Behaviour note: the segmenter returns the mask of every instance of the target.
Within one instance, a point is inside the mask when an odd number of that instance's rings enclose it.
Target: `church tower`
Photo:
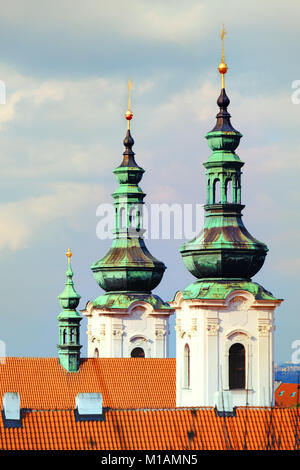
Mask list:
[[[273,403],[274,389],[273,353],[274,311],[281,302],[259,284],[252,281],[252,277],[261,269],[268,250],[267,246],[256,239],[248,232],[242,221],[242,211],[245,207],[241,201],[241,169],[244,164],[235,152],[243,135],[232,127],[227,109],[230,102],[225,90],[225,75],[227,68],[224,57],[224,41],[225,31],[223,27],[221,38],[223,43],[222,58],[219,69],[222,79],[221,93],[217,101],[219,108],[216,126],[205,135],[212,153],[205,164],[207,193],[204,228],[197,237],[183,245],[180,250],[185,266],[198,279],[181,292],[177,292],[171,305],[176,309],[176,372],[177,406],[213,406],[216,400],[230,401],[235,406],[253,405],[258,406],[268,406]]]
[[[66,273],[67,278],[64,291],[58,297],[63,311],[57,317],[59,324],[59,335],[58,354],[61,365],[69,372],[77,372],[80,364],[80,350],[82,346],[80,344],[80,322],[82,319],[81,315],[76,310],[80,300],[80,295],[78,295],[74,288],[73,273],[70,261],[72,254],[69,248],[66,254],[68,258],[68,267]]]
[[[119,186],[113,194],[115,210],[115,223],[114,238],[111,249],[104,257],[94,263],[91,268],[98,284],[106,293],[88,303],[86,309],[82,313],[88,317],[88,357],[150,357],[163,358],[168,357],[169,330],[168,321],[174,310],[158,296],[152,294],[152,290],[159,284],[166,268],[164,264],[152,256],[146,247],[143,237],[145,231],[143,227],[143,200],[145,195],[139,186],[144,170],[135,162],[135,154],[132,149],[134,142],[130,130],[130,123],[133,116],[131,109],[131,82],[130,80],[128,109],[125,114],[128,125],[127,133],[124,142],[125,149],[122,162],[114,171]]]

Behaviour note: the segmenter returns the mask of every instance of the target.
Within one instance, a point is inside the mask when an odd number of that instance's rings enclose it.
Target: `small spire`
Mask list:
[[[59,327],[59,335],[58,354],[61,365],[69,372],[77,372],[80,365],[80,353],[81,345],[79,344],[80,338],[80,322],[82,318],[76,310],[79,304],[80,296],[74,289],[73,274],[70,261],[72,254],[71,250],[68,248],[66,255],[68,259],[68,265],[66,273],[66,278],[65,287],[62,293],[58,297],[62,310],[57,318]]]
[[[125,113],[125,117],[128,122],[128,131],[130,128],[130,122],[133,116],[133,114],[131,108],[131,96],[132,80],[130,79],[128,83],[129,96],[128,101],[128,108],[126,112]]]
[[[222,47],[222,53],[221,62],[218,67],[220,73],[222,77],[222,84],[221,88],[224,89],[225,87],[225,75],[228,69],[228,67],[226,63],[225,63],[224,44],[225,34],[226,36],[227,32],[225,29],[224,25],[223,25],[221,33]]]
[[[80,297],[77,293],[74,288],[73,276],[74,274],[72,269],[70,260],[72,255],[70,248],[67,249],[66,255],[68,258],[68,265],[66,273],[66,277],[65,288],[62,294],[60,294],[59,298],[61,302],[61,306],[64,308],[69,308],[70,304],[72,303],[74,307],[75,303],[76,303],[75,309],[78,306]]]
[[[66,253],[66,255],[68,259],[68,267],[66,273],[67,279],[67,283],[68,283],[73,285],[72,276],[73,278],[73,273],[71,265],[71,261],[72,253],[69,247]]]
[[[227,33],[223,25],[221,33],[222,45],[222,53],[221,62],[219,65],[219,71],[222,77],[222,83],[221,92],[219,97],[217,103],[220,109],[216,117],[217,118],[217,122],[215,126],[211,132],[217,131],[234,132],[239,133],[232,126],[230,120],[230,115],[226,108],[230,105],[230,101],[226,93],[225,88],[225,81],[224,77],[228,69],[226,62],[225,64],[224,42],[225,36]]]
[[[135,153],[133,152],[132,148],[134,144],[134,140],[131,135],[130,128],[130,122],[133,116],[133,113],[131,109],[131,96],[132,80],[130,79],[128,83],[129,96],[128,101],[128,108],[125,114],[125,117],[128,122],[128,126],[126,135],[124,141],[123,139],[123,143],[125,147],[125,151],[123,153],[123,157],[124,155],[123,161],[120,166],[125,166],[138,167],[138,166],[135,161],[134,157]]]

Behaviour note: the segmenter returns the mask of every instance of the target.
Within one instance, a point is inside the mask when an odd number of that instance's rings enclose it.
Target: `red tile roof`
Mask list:
[[[241,450],[264,450],[268,449],[283,450],[293,450],[299,446],[296,430],[299,432],[300,417],[297,409],[279,408],[248,408],[236,408],[236,416],[224,417],[217,416],[213,408],[205,408],[161,410],[108,410],[105,414],[105,421],[76,421],[74,411],[69,410],[35,411],[22,410],[22,427],[16,428],[4,427],[2,415],[0,419],[0,448],[4,450],[85,450],[89,449],[108,450]]]
[[[299,408],[237,408],[235,416],[227,417],[217,416],[214,408],[176,408],[176,359],[142,359],[138,358],[118,359],[83,359],[78,373],[68,373],[61,366],[56,358],[6,358],[5,364],[0,364],[0,393],[1,401],[5,392],[19,392],[21,400],[22,427],[6,427],[1,413],[0,418],[0,449],[7,450],[70,450],[74,449],[131,450],[140,449],[144,450],[223,449],[293,449],[298,445],[297,432],[300,436],[300,415]],[[105,420],[77,421],[75,414],[75,396],[79,393],[100,392],[103,396],[103,404],[105,408]]]
[[[176,406],[176,359],[116,358],[82,359],[79,371],[68,373],[60,364],[57,358],[47,358],[7,357],[4,365],[0,363],[0,399],[2,405],[2,397],[5,392],[19,392],[21,400],[21,408],[27,408],[36,410],[43,409],[73,409],[75,405],[75,398],[78,393],[91,393],[98,392],[103,395],[103,406],[113,408],[172,408]]]
[[[289,383],[281,383],[275,392],[275,402],[277,406],[288,407],[294,407],[298,404],[300,404],[300,389],[298,385],[299,384]]]

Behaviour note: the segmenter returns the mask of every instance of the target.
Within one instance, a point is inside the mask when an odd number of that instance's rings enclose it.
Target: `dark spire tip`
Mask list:
[[[123,143],[126,149],[130,149],[130,151],[132,147],[134,144],[134,140],[131,135],[130,130],[131,129],[128,129],[124,140]]]
[[[217,105],[219,106],[220,110],[226,110],[230,103],[230,101],[226,93],[225,88],[222,88],[221,93],[217,101]]]

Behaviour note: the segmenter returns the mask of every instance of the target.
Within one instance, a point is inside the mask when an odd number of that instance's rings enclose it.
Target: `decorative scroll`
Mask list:
[[[206,320],[206,328],[209,336],[210,335],[217,335],[220,328],[219,321],[217,318],[210,318]]]
[[[268,336],[272,330],[273,329],[272,322],[270,319],[258,319],[257,331],[259,336]]]

